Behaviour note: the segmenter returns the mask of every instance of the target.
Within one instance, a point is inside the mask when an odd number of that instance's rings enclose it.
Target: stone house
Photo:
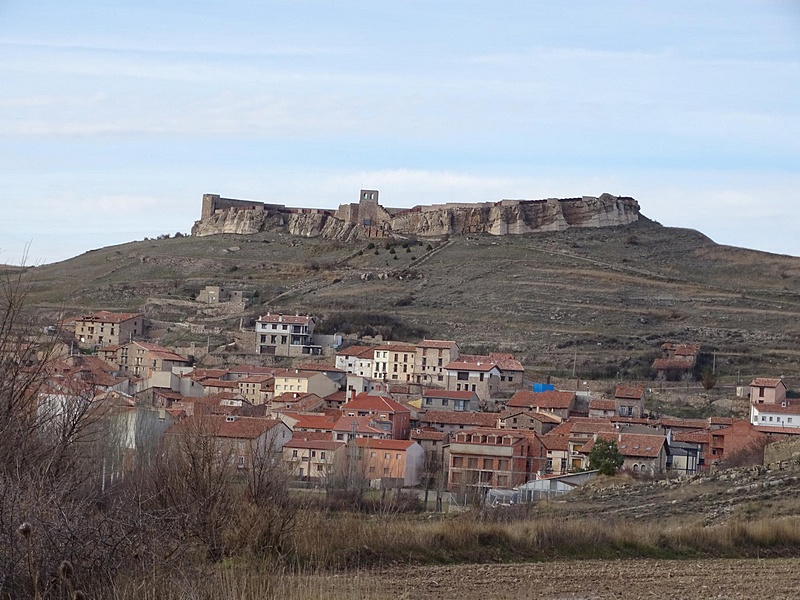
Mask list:
[[[761,404],[780,405],[786,401],[786,393],[787,389],[781,378],[755,378],[750,385],[750,401],[752,405]]]
[[[615,390],[614,399],[616,415],[624,417],[642,418],[644,413],[644,389],[642,385],[629,386],[618,384]]]
[[[392,439],[408,439],[410,428],[410,410],[387,396],[360,393],[342,406],[341,411],[344,416],[357,417],[367,416],[377,423],[379,428],[386,430]]]
[[[552,390],[540,392],[536,392],[525,390],[518,390],[506,404],[506,409],[526,409],[530,411],[545,412],[556,416],[562,419],[568,418],[575,404],[575,393],[570,391],[558,391]]]
[[[255,323],[256,345],[256,353],[288,357],[297,357],[307,355],[322,355],[322,346],[314,345],[312,339],[315,323],[314,318],[310,316],[274,314],[262,315]]]
[[[167,431],[168,435],[177,436],[181,435],[211,437],[216,438],[218,445],[215,455],[237,469],[247,470],[253,467],[254,461],[261,460],[270,460],[273,455],[281,456],[283,446],[293,437],[290,429],[281,420],[253,417],[243,417],[231,415],[194,415],[175,424]]]
[[[357,449],[358,472],[363,474],[370,481],[380,480],[382,487],[408,487],[418,485],[421,481],[424,458],[424,451],[420,445],[412,440],[382,439],[358,438],[355,442]]]
[[[289,369],[274,374],[274,394],[279,395],[287,392],[308,393],[313,393],[320,397],[324,397],[339,390],[338,385],[322,372],[314,371],[302,371],[298,369]]]
[[[372,378],[386,381],[411,382],[414,378],[414,364],[416,347],[405,344],[385,344],[374,349]]]
[[[466,429],[481,428],[497,428],[497,423],[498,413],[478,412],[462,412],[435,410],[428,410],[418,416],[419,426],[423,428],[431,428],[453,434]]]
[[[551,414],[541,412],[531,411],[525,408],[512,409],[503,410],[498,416],[497,423],[497,427],[501,429],[522,430],[534,431],[541,435],[547,434],[563,420]]]
[[[661,348],[662,350],[662,356],[654,360],[652,367],[657,379],[666,380],[671,380],[690,379],[698,358],[700,350],[700,346],[696,344],[684,344],[664,343]]]
[[[468,494],[477,490],[492,488],[509,489],[524,483],[536,473],[545,469],[546,463],[545,449],[536,432],[493,429],[475,429],[457,432],[450,445],[450,454],[448,490]]]
[[[614,399],[591,398],[588,407],[589,411],[587,415],[591,418],[606,418],[615,416],[617,413],[617,404]]]
[[[170,373],[176,368],[189,367],[190,363],[188,359],[177,354],[168,348],[152,343],[134,341],[118,346],[114,354],[114,362],[120,372],[126,375],[131,375],[147,379],[151,378],[154,372],[165,372]]]
[[[85,348],[100,347],[124,344],[143,334],[144,320],[142,313],[114,313],[107,311],[99,311],[75,319],[75,337],[80,347]]]
[[[345,475],[347,456],[346,443],[341,441],[310,439],[303,437],[302,433],[294,435],[283,447],[283,463],[290,475],[301,480],[320,481],[339,479]]]
[[[651,475],[662,474],[666,472],[669,453],[669,448],[666,435],[639,434],[635,433],[597,433],[584,446],[579,449],[580,453],[588,457],[597,439],[602,439],[616,443],[617,448],[624,460],[622,468],[629,470],[635,474],[642,474]]]
[[[463,390],[460,391],[430,388],[423,390],[421,407],[425,409],[436,410],[466,411],[473,412],[479,410],[480,406],[480,401],[476,392]]]
[[[423,386],[444,387],[446,375],[445,366],[459,359],[459,348],[456,342],[444,340],[424,340],[416,345],[414,361],[414,372],[415,382]]]
[[[446,365],[445,370],[445,387],[449,390],[461,391],[463,390],[475,392],[481,401],[487,402],[500,391],[500,369],[492,362],[467,362],[459,359]]]
[[[366,346],[357,345],[347,348],[336,353],[335,358],[335,367],[350,374],[365,378],[372,378],[374,367],[374,348]]]

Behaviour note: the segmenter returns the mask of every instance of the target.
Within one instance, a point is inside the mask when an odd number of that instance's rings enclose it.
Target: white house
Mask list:
[[[769,404],[751,403],[751,416],[750,420],[753,425],[779,427],[796,428],[800,428],[800,404],[791,404],[788,400],[784,400],[779,404]]]

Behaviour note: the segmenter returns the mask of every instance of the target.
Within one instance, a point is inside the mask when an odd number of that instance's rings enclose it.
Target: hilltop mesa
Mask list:
[[[572,228],[613,227],[637,222],[639,215],[639,203],[631,197],[620,197],[604,193],[600,197],[584,196],[579,198],[527,200],[505,200],[482,203],[451,203],[415,206],[407,209],[385,208],[378,203],[378,190],[361,190],[358,203],[341,204],[338,209],[293,208],[277,204],[225,198],[215,194],[203,195],[201,218],[192,227],[192,236],[204,236],[218,234],[253,234],[278,226],[286,226],[291,234],[304,237],[318,237],[347,241],[366,238],[401,236],[436,236],[487,233],[493,235],[521,234],[537,231],[561,231]]]

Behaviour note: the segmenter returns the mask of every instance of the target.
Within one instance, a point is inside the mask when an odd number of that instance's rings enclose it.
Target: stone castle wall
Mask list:
[[[191,234],[200,236],[222,233],[250,234],[265,230],[271,226],[285,226],[293,235],[347,240],[396,235],[438,236],[483,233],[495,235],[521,234],[537,231],[559,231],[574,227],[605,227],[627,225],[639,219],[639,205],[635,199],[604,194],[599,197],[584,196],[580,198],[533,200],[504,200],[494,203],[452,203],[414,207],[410,209],[386,209],[378,204],[376,190],[362,190],[359,203],[341,205],[336,212],[311,209],[292,209],[282,206],[220,198],[215,195],[204,195],[202,217],[194,226]]]

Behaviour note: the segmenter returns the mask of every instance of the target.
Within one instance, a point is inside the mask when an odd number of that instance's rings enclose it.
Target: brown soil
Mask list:
[[[349,597],[376,598],[486,600],[513,598],[530,598],[559,600],[638,599],[679,599],[702,598],[747,599],[755,597],[778,599],[797,598],[800,593],[800,559],[725,559],[676,561],[672,560],[564,561],[530,564],[502,565],[473,565],[389,568],[379,572],[325,577],[319,588],[331,587],[331,593],[350,591]]]

